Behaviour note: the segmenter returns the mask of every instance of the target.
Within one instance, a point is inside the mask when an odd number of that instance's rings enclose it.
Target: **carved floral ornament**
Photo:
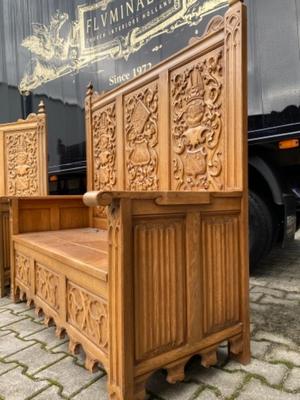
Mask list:
[[[126,99],[125,104],[125,124],[126,146],[127,187],[131,190],[157,190],[159,180],[157,175],[158,167],[158,157],[157,153],[158,137],[158,86],[156,82],[142,89],[138,92]]]
[[[16,252],[15,259],[15,264],[16,278],[26,286],[29,287],[30,285],[30,263],[29,258],[21,254],[17,253]]]
[[[32,131],[27,131],[25,132],[15,132],[10,134],[6,134],[5,140],[7,159],[7,175],[8,195],[16,195],[31,196],[39,194],[38,165],[38,137],[36,132]]]
[[[58,294],[59,288],[59,277],[51,272],[37,264],[36,269],[36,291],[37,295],[43,299],[46,303],[58,311],[60,307],[59,304],[59,298]]]
[[[173,185],[175,190],[223,190],[223,140],[222,135],[223,119],[222,101],[223,79],[223,53],[220,51],[179,72],[173,74],[171,82],[172,110],[173,169]]]
[[[116,175],[116,125],[115,104],[111,104],[100,110],[94,113],[92,117],[93,143],[94,176],[94,190],[111,190],[115,187],[117,178]],[[97,207],[94,212],[95,216],[101,217],[106,214],[104,207]]]
[[[108,308],[107,304],[99,299],[83,290],[80,289],[69,282],[68,285],[68,293],[67,297],[68,307],[68,321],[76,327],[95,343],[101,347],[106,353],[108,349]]]

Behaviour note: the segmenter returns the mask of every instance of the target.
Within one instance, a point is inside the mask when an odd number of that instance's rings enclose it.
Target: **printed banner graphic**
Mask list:
[[[154,38],[164,34],[169,34],[186,25],[193,26],[199,24],[203,17],[227,5],[229,0],[103,0],[91,5],[82,5],[77,7],[77,21],[70,21],[67,13],[59,11],[52,17],[49,26],[36,23],[32,24],[32,35],[23,40],[22,45],[32,52],[31,70],[26,72],[18,87],[21,93],[29,92],[47,82],[70,73],[75,73],[90,64],[106,59],[127,59],[132,54],[141,49]]]

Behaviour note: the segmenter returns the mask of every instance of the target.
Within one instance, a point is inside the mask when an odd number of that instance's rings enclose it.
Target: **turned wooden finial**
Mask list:
[[[85,97],[92,96],[93,92],[93,85],[91,81],[90,81],[87,87],[86,95],[87,96]]]
[[[41,100],[38,106],[38,114],[45,114],[45,104],[43,100]]]

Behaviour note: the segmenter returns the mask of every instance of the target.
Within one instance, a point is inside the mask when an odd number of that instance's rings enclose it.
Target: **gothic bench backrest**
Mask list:
[[[176,54],[141,76],[104,95],[98,95],[89,87],[85,101],[86,115],[88,174],[88,190],[127,190],[144,191],[155,190],[219,192],[242,191],[246,186],[246,118],[247,106],[246,85],[247,77],[246,24],[241,9],[242,5],[234,0],[230,0],[231,5],[224,17],[217,16],[211,21],[202,37],[193,40],[189,47]],[[105,225],[105,213],[103,209],[94,210],[94,224],[100,227]]]
[[[21,119],[14,123],[0,124],[0,196],[40,196],[48,194],[47,148],[47,138],[46,117],[44,103],[40,102],[37,114],[30,114],[25,121]]]

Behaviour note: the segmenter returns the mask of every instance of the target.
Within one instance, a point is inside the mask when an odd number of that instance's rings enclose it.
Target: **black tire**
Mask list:
[[[258,195],[251,190],[249,193],[249,242],[250,262],[250,266],[252,269],[255,268],[261,259],[267,255],[270,251],[272,247],[273,241],[273,229],[272,214],[266,202]]]

